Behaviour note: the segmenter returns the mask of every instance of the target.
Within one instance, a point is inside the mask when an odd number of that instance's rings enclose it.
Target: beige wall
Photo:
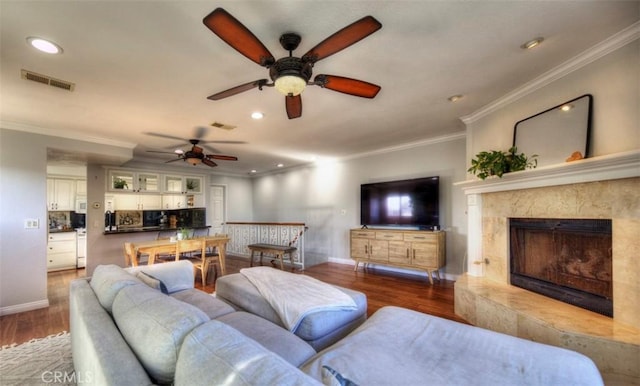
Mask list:
[[[485,116],[467,124],[467,164],[479,152],[485,150],[507,150],[513,143],[513,129],[516,122],[564,102],[585,94],[592,94],[594,99],[591,150],[591,156],[606,155],[640,148],[640,72],[638,68],[640,61],[640,40],[636,40],[609,54]],[[474,175],[468,174],[467,179],[473,179]]]

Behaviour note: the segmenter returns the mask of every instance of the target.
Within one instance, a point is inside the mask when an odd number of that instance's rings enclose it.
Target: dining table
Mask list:
[[[170,239],[160,239],[147,241],[137,242],[133,244],[133,257],[132,262],[134,266],[139,264],[138,256],[143,255],[148,255],[147,265],[151,265],[155,263],[157,256],[163,254],[176,254],[176,248],[179,241],[172,238]],[[230,238],[226,236],[203,236],[192,238],[193,239],[204,239],[207,248],[217,248],[219,256],[222,276],[226,273],[225,257],[226,245],[229,242]]]

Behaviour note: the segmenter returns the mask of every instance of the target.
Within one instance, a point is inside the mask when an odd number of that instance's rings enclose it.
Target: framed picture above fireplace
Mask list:
[[[563,163],[570,159],[588,158],[590,154],[590,140],[593,98],[591,94],[587,94],[553,107],[517,122],[514,127],[513,146],[516,146],[519,152],[538,155],[538,167]]]

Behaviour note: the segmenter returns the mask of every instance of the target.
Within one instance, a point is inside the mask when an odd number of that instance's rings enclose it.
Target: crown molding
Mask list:
[[[637,22],[594,46],[551,70],[528,82],[485,106],[473,113],[459,118],[467,125],[472,123],[514,102],[535,91],[540,89],[561,78],[589,64],[614,51],[640,38],[640,22]]]
[[[63,130],[47,129],[42,127],[25,124],[14,122],[0,120],[0,128],[10,130],[26,132],[43,135],[89,142],[104,145],[120,147],[130,149],[136,148],[137,144],[133,143],[98,137],[87,135],[73,131],[67,130]]]
[[[388,147],[366,152],[359,153],[343,157],[338,157],[339,160],[347,160],[372,156],[393,152],[410,149],[423,146],[432,145],[445,142],[454,141],[462,139],[466,139],[466,132],[457,132],[455,133],[413,142],[407,143],[395,146]]]

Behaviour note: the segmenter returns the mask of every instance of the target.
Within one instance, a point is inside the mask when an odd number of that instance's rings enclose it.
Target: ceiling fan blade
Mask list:
[[[152,150],[148,150],[146,152],[154,153],[171,154],[175,154],[173,155],[178,154],[174,152],[160,151]]]
[[[201,147],[194,145],[192,148],[192,152],[196,154],[201,154],[203,153],[203,149]]]
[[[218,100],[235,95],[242,92],[247,91],[256,87],[260,87],[268,82],[265,78],[260,80],[254,81],[243,84],[232,88],[209,96],[207,99],[212,100]]]
[[[207,155],[206,158],[211,159],[223,160],[230,161],[237,161],[238,159],[237,157],[233,156],[226,155],[210,154],[212,155]]]
[[[233,48],[254,62],[265,67],[272,64],[276,61],[273,56],[260,40],[240,22],[222,8],[217,8],[203,19],[203,23],[214,33]]]
[[[163,134],[150,132],[144,132],[143,134],[157,137],[164,138],[172,139],[177,140],[184,142],[184,138]]]
[[[285,96],[286,109],[287,113],[289,119],[293,119],[298,118],[302,115],[302,107],[301,94],[296,96]]]
[[[165,163],[169,163],[181,160],[183,160],[183,158],[175,158],[177,159],[170,160],[165,162]]]
[[[207,133],[208,132],[208,128],[204,126],[197,126],[196,129],[194,138],[199,140],[204,137]]]
[[[202,163],[208,166],[213,167],[217,166],[217,164],[209,159],[208,158],[204,158],[202,161]]]
[[[375,32],[382,27],[381,23],[371,16],[366,16],[338,31],[321,42],[309,51],[302,57],[302,61],[314,63],[331,55],[359,41]]]
[[[320,74],[316,76],[313,83],[316,85],[335,91],[351,95],[367,98],[374,98],[380,90],[381,87],[371,83],[349,78],[337,76]]]

